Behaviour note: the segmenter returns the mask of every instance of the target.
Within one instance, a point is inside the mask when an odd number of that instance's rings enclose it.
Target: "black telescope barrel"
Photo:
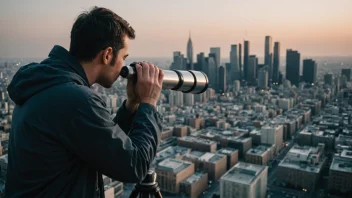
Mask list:
[[[198,94],[202,93],[206,91],[208,87],[208,78],[206,74],[200,71],[190,70],[163,70],[164,74],[164,76],[162,88],[165,89],[169,89],[177,91],[181,91],[185,93],[189,93]],[[131,65],[125,66],[121,69],[120,76],[124,78],[130,78],[135,75],[136,75],[137,72],[135,67],[136,63],[132,63]]]

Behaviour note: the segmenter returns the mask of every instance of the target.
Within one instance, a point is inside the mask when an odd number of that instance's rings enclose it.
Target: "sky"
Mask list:
[[[130,57],[167,57],[171,58],[174,51],[180,51],[186,55],[186,47],[190,30],[193,43],[194,56],[201,52],[209,53],[210,47],[221,47],[221,58],[229,58],[230,45],[240,43],[244,40],[250,40],[250,53],[262,57],[264,53],[264,40],[266,35],[272,36],[273,40],[281,42],[281,55],[285,55],[286,48],[297,50],[304,56],[352,56],[352,0],[123,0],[33,0],[29,1],[21,0],[0,0],[0,58],[43,58],[47,56],[52,47],[56,44],[61,45],[68,49],[70,40],[70,30],[77,16],[82,12],[89,9],[93,6],[107,7],[128,21],[136,31],[136,39],[130,43]]]

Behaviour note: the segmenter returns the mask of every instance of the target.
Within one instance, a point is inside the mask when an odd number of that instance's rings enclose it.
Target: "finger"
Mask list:
[[[142,62],[141,64],[143,69],[143,76],[142,76],[144,80],[147,80],[149,77],[149,66],[146,62]]]
[[[156,83],[158,83],[158,79],[160,71],[160,69],[156,66],[155,65],[155,69],[153,81]]]
[[[137,75],[137,79],[142,79],[143,75],[143,70],[141,65],[140,64],[136,64]]]
[[[151,81],[154,82],[155,68],[155,67],[152,63],[148,63],[149,67],[149,76]]]
[[[162,86],[163,78],[164,78],[164,74],[163,70],[161,70],[159,71],[159,75],[158,82],[159,80],[159,85]]]

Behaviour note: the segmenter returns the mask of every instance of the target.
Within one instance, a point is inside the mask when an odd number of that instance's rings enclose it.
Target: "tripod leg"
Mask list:
[[[155,192],[154,195],[155,198],[162,198],[162,196],[160,190],[159,190]]]
[[[136,188],[135,188],[131,193],[129,197],[130,198],[137,198],[139,194],[139,193]]]

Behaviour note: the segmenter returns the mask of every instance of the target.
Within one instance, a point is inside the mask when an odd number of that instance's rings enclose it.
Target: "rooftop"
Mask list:
[[[350,159],[352,163],[352,151],[348,150],[343,150],[341,154],[341,157],[343,157],[347,159]]]
[[[254,148],[252,148],[246,152],[248,153],[246,154],[255,155],[262,156],[265,152],[269,151],[272,146],[268,145],[260,145]]]
[[[171,157],[180,156],[190,152],[191,149],[186,147],[178,146],[170,146],[161,151],[156,154],[156,160],[163,159]]]
[[[197,173],[195,173],[189,177],[185,180],[180,183],[192,184],[200,180],[205,173],[195,172]]]
[[[189,158],[195,159],[199,159],[201,156],[205,154],[205,152],[197,151],[193,151],[185,155],[186,156]]]
[[[339,171],[343,172],[352,173],[352,151],[347,150],[343,150],[343,151],[341,154],[341,156],[336,156],[334,157],[330,167],[331,170]]]
[[[231,155],[233,153],[238,152],[238,150],[233,148],[223,148],[219,150],[218,149],[218,153],[226,155]]]
[[[322,168],[323,164],[325,163],[326,159],[325,157],[320,156],[321,148],[318,147],[302,146],[295,145],[288,153],[284,159],[280,162],[279,166],[284,167],[310,172],[319,173]]]
[[[213,163],[223,158],[224,156],[225,155],[211,153],[207,152],[193,151],[192,152],[185,155],[187,157],[192,159],[196,159],[200,161],[203,161]]]
[[[188,167],[188,166],[192,164],[192,163],[186,161],[178,160],[170,158],[168,158],[160,162],[159,162],[157,167],[156,168],[156,169],[163,170],[169,172],[177,173],[183,170]]]
[[[290,153],[297,154],[308,155],[310,153],[311,149],[311,147],[309,146],[301,146],[295,145],[297,146],[292,147],[289,152]]]
[[[211,153],[208,152],[206,153],[198,159],[201,161],[204,161],[214,163],[224,158],[224,155]]]
[[[185,137],[181,137],[178,139],[185,141],[195,143],[207,144],[208,145],[216,144],[216,142],[211,140],[200,138],[193,137],[189,136],[183,136]]]
[[[232,168],[221,177],[221,180],[225,180],[229,181],[248,185],[252,183],[258,176],[266,167],[267,166],[255,165],[257,164],[252,164],[241,162],[239,162]]]

